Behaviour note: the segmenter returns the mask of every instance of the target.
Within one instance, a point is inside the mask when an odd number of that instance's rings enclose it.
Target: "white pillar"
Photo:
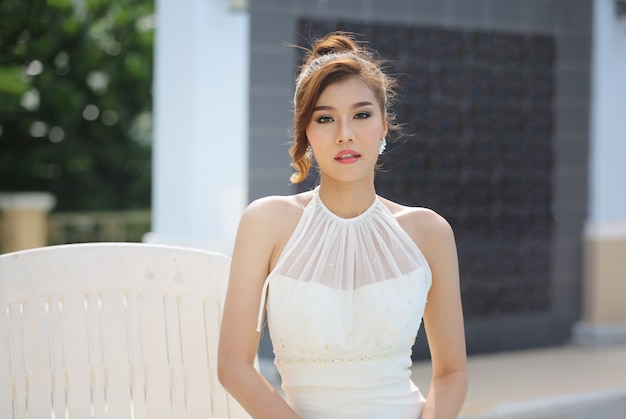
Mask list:
[[[249,20],[247,12],[231,10],[230,0],[156,0],[157,24],[155,45],[153,173],[152,204],[152,232],[146,236],[145,241],[196,247],[230,253],[240,215],[247,202],[248,86]]]
[[[591,95],[591,101],[590,188],[589,220],[592,224],[617,221],[626,221],[626,17],[616,17],[616,0],[595,0],[594,5]]]
[[[617,16],[616,0],[594,0],[593,38],[591,92],[591,118],[589,176],[589,215],[584,235],[584,254],[583,313],[582,320],[574,327],[574,339],[581,343],[595,343],[626,342],[626,306],[623,299],[626,294],[626,176],[626,16]]]

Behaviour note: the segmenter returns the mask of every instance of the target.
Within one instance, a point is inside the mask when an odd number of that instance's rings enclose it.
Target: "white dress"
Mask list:
[[[421,251],[378,197],[365,212],[354,218],[340,218],[323,205],[316,188],[311,200],[264,285],[259,318],[259,329],[265,300],[269,330],[275,353],[275,363],[282,379],[282,387],[289,405],[305,419],[372,418],[415,419],[420,417],[425,398],[410,379],[411,349],[421,323],[427,295],[432,281],[431,271]]]

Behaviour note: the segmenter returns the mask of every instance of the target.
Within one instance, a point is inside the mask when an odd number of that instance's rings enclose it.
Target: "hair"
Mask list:
[[[294,97],[293,138],[293,143],[289,151],[292,161],[291,165],[295,170],[290,179],[292,183],[300,183],[306,179],[311,165],[311,158],[305,155],[309,144],[306,134],[306,129],[312,117],[314,107],[325,88],[334,83],[340,82],[352,77],[358,77],[372,90],[380,107],[389,131],[396,131],[400,128],[395,122],[395,117],[389,110],[395,98],[395,92],[396,80],[382,70],[383,61],[378,58],[375,52],[358,43],[351,34],[343,32],[333,32],[311,43],[311,49],[305,49],[306,53],[297,78]]]

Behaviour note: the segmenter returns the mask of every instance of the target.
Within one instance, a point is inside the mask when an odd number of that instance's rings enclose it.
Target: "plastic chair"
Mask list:
[[[52,246],[0,255],[0,419],[17,418],[169,418],[250,417],[223,389],[217,379],[217,344],[230,261],[229,256],[193,249],[134,243],[92,243]]]

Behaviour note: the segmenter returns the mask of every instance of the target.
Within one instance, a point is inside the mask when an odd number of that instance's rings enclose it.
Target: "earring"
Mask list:
[[[383,155],[381,154],[385,151],[387,143],[385,138],[382,138],[379,143],[379,155]]]
[[[308,146],[305,153],[305,157],[310,160],[313,158],[313,151],[311,146],[309,144]]]

